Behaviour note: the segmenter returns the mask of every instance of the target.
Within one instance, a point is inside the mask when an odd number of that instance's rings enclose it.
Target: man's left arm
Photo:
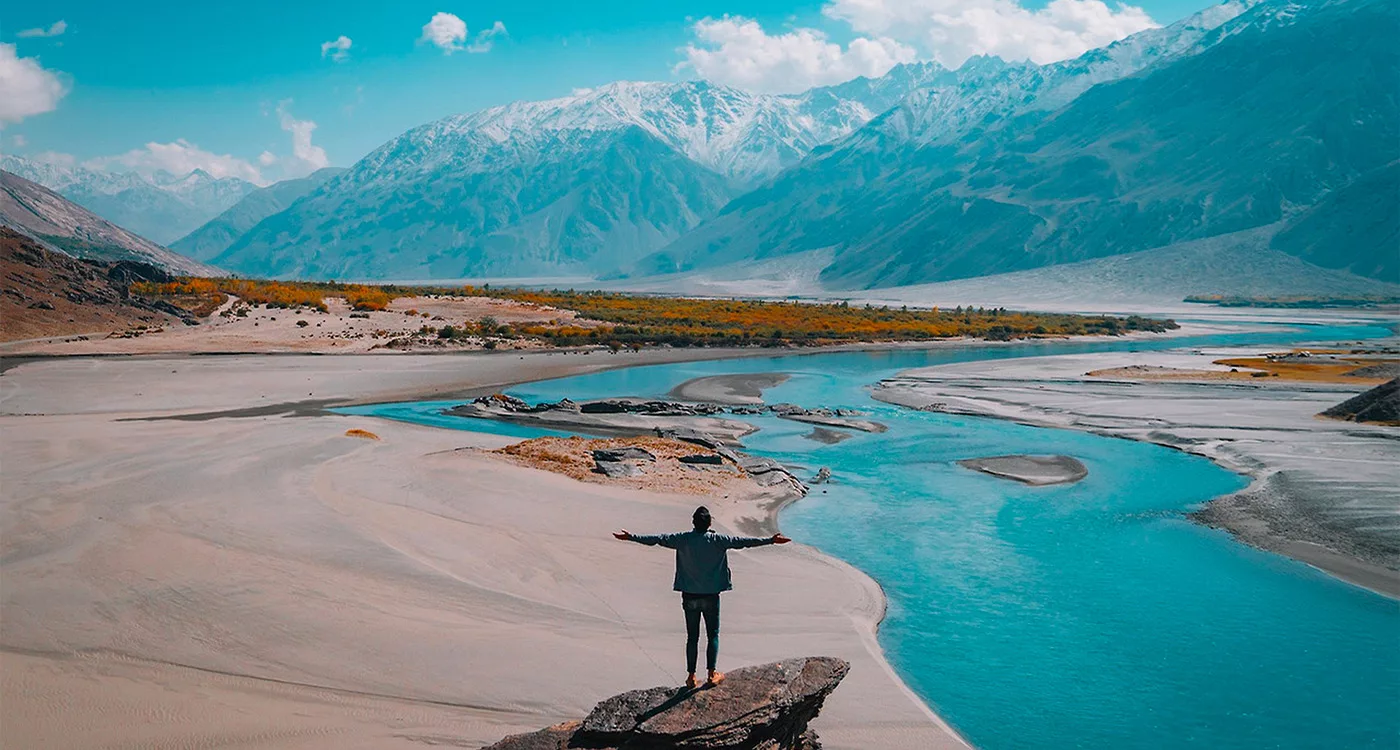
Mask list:
[[[780,534],[775,534],[769,537],[748,537],[742,536],[720,535],[723,546],[730,549],[741,549],[776,544],[786,544],[792,540]]]

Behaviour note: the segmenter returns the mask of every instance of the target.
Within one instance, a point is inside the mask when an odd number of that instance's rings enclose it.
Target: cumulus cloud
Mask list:
[[[489,28],[478,33],[471,43],[467,43],[468,31],[466,23],[459,17],[451,13],[439,12],[434,15],[429,22],[422,27],[419,43],[430,43],[441,49],[446,56],[459,51],[471,53],[480,53],[489,52],[494,44],[495,37],[507,35],[503,22],[497,21]]]
[[[988,54],[1011,60],[1028,59],[1041,64],[1070,58],[1157,25],[1143,8],[1120,3],[1113,8],[1101,0],[1053,0],[1038,10],[1027,9],[1014,0],[830,0],[823,10],[824,15],[848,23],[857,33],[884,35],[918,46],[947,67],[957,67],[973,55]]]
[[[43,68],[35,58],[20,58],[14,44],[0,44],[0,128],[5,123],[18,123],[27,117],[52,111],[67,92],[67,86],[58,75]]]
[[[312,134],[317,126],[313,120],[296,120],[288,110],[292,100],[284,100],[278,104],[277,113],[281,128],[291,134],[293,156],[279,160],[284,178],[301,177],[328,166],[329,162],[324,148],[312,144]]]
[[[885,36],[855,38],[844,48],[816,29],[800,28],[784,34],[769,34],[754,20],[736,16],[726,16],[720,19],[704,18],[693,25],[697,43],[683,47],[684,60],[677,68],[690,68],[703,78],[758,92],[775,93],[797,92],[816,86],[838,83],[861,76],[881,76],[897,64],[917,59],[916,50]]]
[[[133,149],[123,154],[92,159],[83,164],[90,169],[118,171],[124,169],[148,176],[162,171],[178,176],[184,176],[197,169],[202,170],[216,178],[236,177],[258,184],[266,184],[258,169],[248,162],[228,154],[220,155],[207,151],[184,139],[179,139],[170,143],[148,142],[143,148]]]
[[[340,35],[338,38],[332,41],[323,42],[320,47],[321,51],[321,56],[323,59],[328,57],[335,62],[341,62],[345,60],[349,57],[349,51],[352,45],[352,41],[348,36]]]
[[[423,26],[420,41],[433,44],[440,48],[446,54],[462,50],[467,34],[467,24],[459,17],[450,13],[438,12]]]
[[[64,20],[58,20],[50,26],[46,28],[34,28],[22,30],[15,35],[22,38],[47,37],[53,37],[61,35],[66,31],[67,25]]]

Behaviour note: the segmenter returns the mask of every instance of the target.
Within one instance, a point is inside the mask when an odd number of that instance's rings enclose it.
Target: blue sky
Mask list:
[[[213,171],[268,180],[301,174],[321,164],[348,165],[402,131],[444,116],[517,100],[551,98],[614,80],[669,80],[703,77],[758,91],[795,91],[864,74],[876,75],[899,61],[930,58],[954,66],[970,54],[987,53],[1045,61],[1068,57],[1154,23],[1170,23],[1202,7],[1186,0],[1150,0],[1127,6],[1091,0],[1056,0],[1018,5],[1012,0],[673,0],[662,2],[395,2],[160,2],[122,3],[57,0],[43,3],[8,3],[0,13],[0,88],[0,120],[0,151],[111,168],[205,165]]]

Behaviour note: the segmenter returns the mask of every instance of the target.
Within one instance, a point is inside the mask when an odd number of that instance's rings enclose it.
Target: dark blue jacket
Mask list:
[[[711,531],[693,531],[655,535],[632,535],[629,540],[648,545],[658,545],[676,550],[676,570],[673,589],[677,591],[694,594],[715,594],[732,589],[731,574],[727,560],[727,550],[746,548],[772,544],[772,539],[768,537],[744,537],[719,534]]]

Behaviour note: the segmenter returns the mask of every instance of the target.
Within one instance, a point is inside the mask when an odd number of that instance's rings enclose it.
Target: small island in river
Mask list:
[[[1006,455],[1000,456],[960,460],[958,464],[967,468],[1034,486],[1074,483],[1083,479],[1089,472],[1082,462],[1072,457],[1060,455]]]

